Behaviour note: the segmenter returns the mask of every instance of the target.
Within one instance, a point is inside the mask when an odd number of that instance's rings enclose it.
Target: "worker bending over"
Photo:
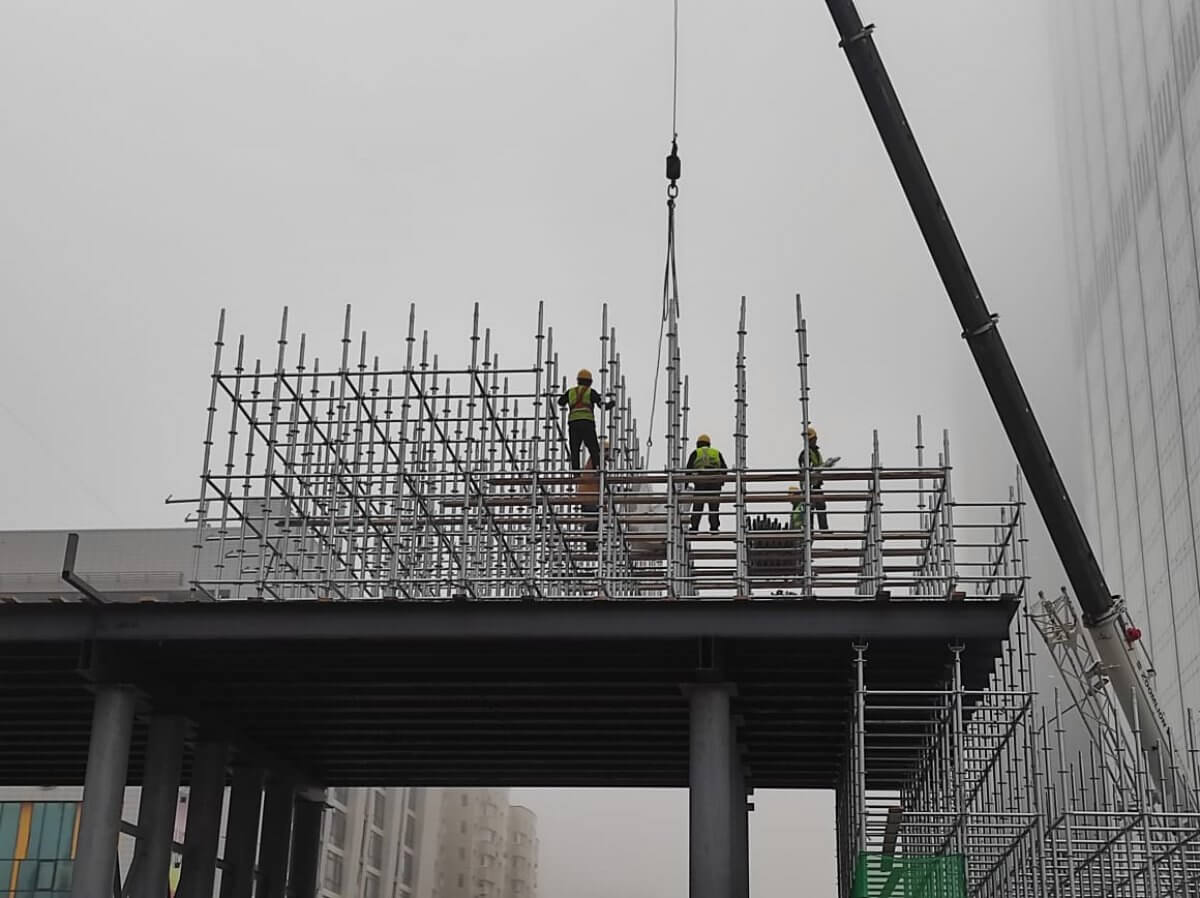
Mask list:
[[[720,528],[719,511],[720,507],[719,496],[725,477],[727,466],[725,460],[719,451],[711,446],[711,440],[707,434],[700,434],[697,439],[697,445],[687,460],[687,468],[698,473],[692,483],[695,494],[690,528],[692,532],[698,532],[704,507],[708,504],[710,531],[717,532]]]
[[[803,491],[798,485],[792,485],[787,488],[791,509],[789,524],[789,530],[807,530],[807,510],[804,503]]]
[[[571,458],[572,470],[581,471],[580,460],[582,446],[586,444],[591,459],[595,461],[597,467],[601,466],[601,454],[596,430],[595,409],[597,405],[602,405],[606,410],[610,410],[616,405],[615,400],[611,398],[604,402],[599,394],[591,388],[592,376],[590,370],[582,369],[577,373],[577,385],[566,390],[558,399],[558,406],[569,408],[568,419],[568,438]]]
[[[825,500],[821,489],[823,481],[820,471],[835,464],[841,458],[835,456],[825,461],[818,445],[818,435],[814,427],[809,426],[806,433],[807,443],[808,465],[810,469],[809,483],[813,512],[818,520],[820,530],[829,531],[829,527]],[[798,460],[803,478],[804,457],[802,453]]]

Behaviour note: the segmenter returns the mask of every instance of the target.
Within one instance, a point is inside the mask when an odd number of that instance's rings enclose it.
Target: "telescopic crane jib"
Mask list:
[[[864,25],[853,0],[825,0],[840,36],[840,41],[963,330],[962,335],[967,342],[1083,612],[1084,621],[1132,732],[1136,732],[1161,796],[1178,805],[1186,799],[1166,769],[1171,746],[1165,722],[1136,655],[1131,634],[1138,632],[1128,617],[1123,602],[1110,591],[996,325],[998,317],[988,310],[873,40],[873,25]]]

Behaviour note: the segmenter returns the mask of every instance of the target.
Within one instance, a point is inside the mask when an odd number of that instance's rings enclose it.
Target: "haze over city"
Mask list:
[[[651,415],[667,219],[663,163],[671,136],[672,4],[533,1],[516,4],[187,4],[120,0],[95,7],[17,2],[0,8],[0,366],[5,476],[0,479],[0,530],[177,527],[188,509],[163,499],[196,494],[218,314],[269,358],[282,307],[321,359],[337,359],[345,305],[388,364],[402,362],[410,302],[446,362],[465,362],[474,303],[501,354],[524,357],[531,350],[541,301],[566,371],[598,366],[601,304],[618,330],[633,407],[644,428]],[[827,452],[866,466],[877,430],[885,464],[912,463],[918,413],[933,444],[950,429],[960,493],[1004,496],[1017,467],[822,2],[679,2],[679,335],[690,380],[691,428],[732,453],[737,302],[748,298],[748,454],[754,466],[793,466],[803,444],[793,313],[798,293],[808,322],[813,419]],[[862,7],[955,226],[1072,490],[1085,483],[1079,350],[1071,326],[1051,18],[1044,0],[863,0]],[[537,812],[541,898],[681,898],[688,893],[688,797],[685,789],[528,789],[514,783],[511,800]],[[751,816],[751,889],[756,896],[835,895],[833,793],[759,790]],[[1035,522],[1029,560],[1036,587],[1056,592],[1063,575]]]

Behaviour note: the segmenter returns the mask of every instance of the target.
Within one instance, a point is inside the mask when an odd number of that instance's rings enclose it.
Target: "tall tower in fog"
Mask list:
[[[1200,290],[1200,80],[1196,77],[1200,51],[1200,0],[1054,0],[1048,4],[1056,58],[1064,201],[1078,358],[1086,382],[1085,437],[1078,448],[1091,475],[1089,494],[1079,502],[1112,589],[1122,593],[1142,625],[1158,672],[1158,696],[1177,729],[1185,706],[1200,707],[1200,560],[1196,554],[1200,522]]]

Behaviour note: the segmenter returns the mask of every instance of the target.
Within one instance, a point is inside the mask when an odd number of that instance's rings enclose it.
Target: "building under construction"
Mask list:
[[[375,355],[347,317],[335,363],[324,363],[284,324],[267,360],[219,326],[195,520],[194,558],[166,602],[150,582],[105,583],[86,566],[87,535],[74,548],[56,597],[34,581],[2,581],[9,601],[0,605],[0,722],[23,735],[0,746],[0,783],[85,783],[73,894],[96,895],[95,882],[111,882],[121,784],[143,784],[139,854],[122,887],[135,896],[152,888],[164,842],[154,835],[181,782],[191,786],[181,894],[211,894],[220,870],[221,895],[315,895],[315,845],[326,787],[373,785],[680,785],[691,788],[692,895],[748,894],[747,807],[755,788],[830,788],[836,795],[840,896],[1161,896],[1200,893],[1195,742],[1151,765],[1123,724],[1069,601],[1030,601],[1024,569],[1024,503],[1019,486],[995,501],[965,501],[954,495],[948,437],[926,448],[919,428],[908,460],[886,465],[877,445],[862,447],[863,465],[765,470],[749,463],[745,356],[749,335],[743,302],[736,335],[736,438],[721,492],[721,531],[689,533],[695,474],[681,465],[689,439],[687,387],[673,315],[667,319],[666,463],[651,468],[622,368],[616,328],[602,320],[598,389],[616,400],[600,424],[607,452],[595,511],[582,508],[568,457],[559,360],[541,311],[525,355],[509,360],[478,319],[454,366],[411,318],[406,342]],[[1037,692],[1034,631],[1046,637],[1064,673],[1062,694]],[[796,303],[797,412],[808,419],[807,328]],[[813,528],[807,514],[823,500],[830,529]],[[1080,748],[1081,719],[1093,737]],[[216,832],[228,833],[220,860]]]
[[[873,43],[851,0],[826,0],[846,53],[1077,599],[1031,597],[1026,583],[1023,488],[995,501],[963,501],[953,493],[949,439],[926,448],[919,423],[912,457],[885,465],[876,440],[856,465],[759,469],[748,458],[744,304],[737,333],[733,460],[721,479],[717,533],[690,533],[689,520],[714,491],[682,462],[689,441],[688,394],[671,290],[665,290],[665,463],[652,462],[649,429],[639,434],[615,329],[602,319],[598,392],[612,399],[595,491],[585,493],[567,457],[567,416],[555,400],[567,385],[541,313],[532,344],[512,362],[476,323],[461,363],[445,365],[411,315],[406,344],[375,355],[347,321],[336,360],[323,364],[282,325],[276,348],[263,356],[219,330],[195,519],[195,548],[183,601],[157,602],[155,590],[104,590],[83,561],[87,546],[74,534],[65,545],[61,593],[7,587],[0,608],[0,785],[85,784],[70,895],[162,896],[179,784],[191,786],[179,895],[209,898],[219,875],[222,898],[315,896],[324,788],[369,785],[677,786],[689,788],[691,898],[749,895],[748,798],[756,788],[815,788],[835,791],[840,898],[1187,896],[1200,893],[1200,751],[1190,720],[1173,731],[1155,699],[1153,669],[1121,601],[1108,588]],[[113,874],[124,784],[142,784],[137,854],[124,883]],[[808,428],[807,331],[797,301],[797,415]],[[673,279],[673,218],[680,164],[674,144],[668,162],[668,285]],[[1050,659],[1057,689],[1039,691],[1034,671]],[[814,529],[810,514],[824,512],[832,526]]]

